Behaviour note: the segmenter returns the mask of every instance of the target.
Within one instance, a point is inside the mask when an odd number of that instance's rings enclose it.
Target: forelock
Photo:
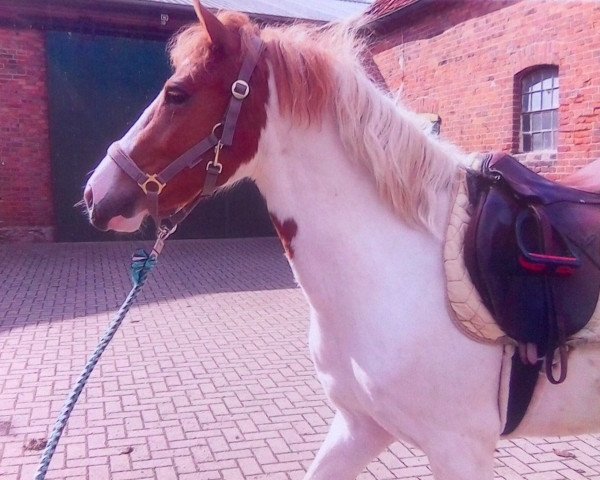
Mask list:
[[[188,63],[198,66],[205,64],[211,52],[211,41],[204,27],[201,23],[196,23],[185,28],[172,38],[168,46],[168,50],[172,67],[176,70],[181,66]],[[243,43],[248,36],[253,33],[258,35],[258,28],[252,24],[248,16],[244,14],[236,12],[223,12],[217,15],[217,16],[227,29],[234,33],[236,37],[241,38]]]

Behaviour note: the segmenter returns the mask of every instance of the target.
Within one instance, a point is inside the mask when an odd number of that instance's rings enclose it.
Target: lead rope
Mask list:
[[[161,225],[151,253],[141,249],[136,251],[132,257],[131,270],[131,276],[133,287],[104,334],[94,352],[89,358],[82,372],[64,405],[56,421],[52,432],[41,458],[34,480],[44,480],[46,476],[51,460],[54,454],[60,438],[77,401],[87,381],[100,358],[117,331],[145,283],[149,274],[156,265],[158,256],[161,252],[165,241],[174,231],[176,227],[170,228]]]

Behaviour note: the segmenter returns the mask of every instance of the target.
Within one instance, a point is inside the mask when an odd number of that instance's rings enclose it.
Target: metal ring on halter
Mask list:
[[[231,90],[233,96],[238,100],[243,100],[249,95],[250,89],[249,85],[246,81],[237,79],[232,85]]]
[[[148,175],[148,178],[141,184],[139,184],[140,187],[147,196],[148,191],[156,193],[158,195],[160,194],[166,185],[166,183],[160,182],[157,178],[157,173],[152,175]],[[157,186],[155,189],[148,189],[148,184]]]
[[[221,127],[223,126],[222,122],[218,122],[220,123],[215,124],[212,130],[212,134],[215,134],[216,130]]]

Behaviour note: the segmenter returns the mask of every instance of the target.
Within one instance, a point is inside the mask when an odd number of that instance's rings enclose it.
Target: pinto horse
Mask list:
[[[436,480],[492,480],[494,449],[503,429],[503,414],[499,394],[503,346],[475,342],[455,328],[447,305],[442,259],[442,238],[458,173],[468,161],[462,152],[421,132],[416,118],[372,84],[360,63],[362,47],[352,27],[341,25],[318,28],[303,26],[257,28],[244,14],[232,13],[213,14],[194,0],[200,22],[179,33],[169,45],[174,74],[130,131],[111,148],[88,181],[84,197],[93,226],[125,232],[137,231],[145,217],[169,218],[188,207],[207,189],[224,189],[243,178],[253,179],[263,196],[285,248],[288,261],[311,306],[309,348],[321,383],[336,412],[328,433],[305,479],[353,480],[370,461],[394,440],[407,441],[422,449],[428,456]],[[600,430],[600,348],[584,344],[570,353],[570,374],[563,384],[554,387],[544,378],[539,379],[529,411],[513,436],[567,435]],[[225,113],[233,102],[232,85],[241,99],[230,145],[218,139]],[[169,176],[156,174],[187,154],[185,168]],[[202,139],[209,139],[195,161],[186,153]]]

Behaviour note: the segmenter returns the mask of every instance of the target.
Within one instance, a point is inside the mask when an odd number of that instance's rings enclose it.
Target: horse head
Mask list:
[[[205,188],[208,174],[215,174],[212,187],[228,185],[241,178],[240,167],[253,159],[257,151],[261,131],[266,122],[267,84],[267,65],[256,46],[260,42],[258,30],[244,14],[226,13],[216,16],[194,0],[199,23],[186,29],[171,41],[169,48],[174,73],[166,82],[161,92],[124,136],[113,144],[88,181],[84,193],[84,200],[91,223],[98,229],[131,232],[138,230],[146,216],[151,215],[156,219],[170,217],[195,202]],[[253,64],[249,69],[247,57],[253,55]],[[240,83],[239,76],[245,74],[248,78]],[[179,161],[179,168],[172,168],[174,161]]]

